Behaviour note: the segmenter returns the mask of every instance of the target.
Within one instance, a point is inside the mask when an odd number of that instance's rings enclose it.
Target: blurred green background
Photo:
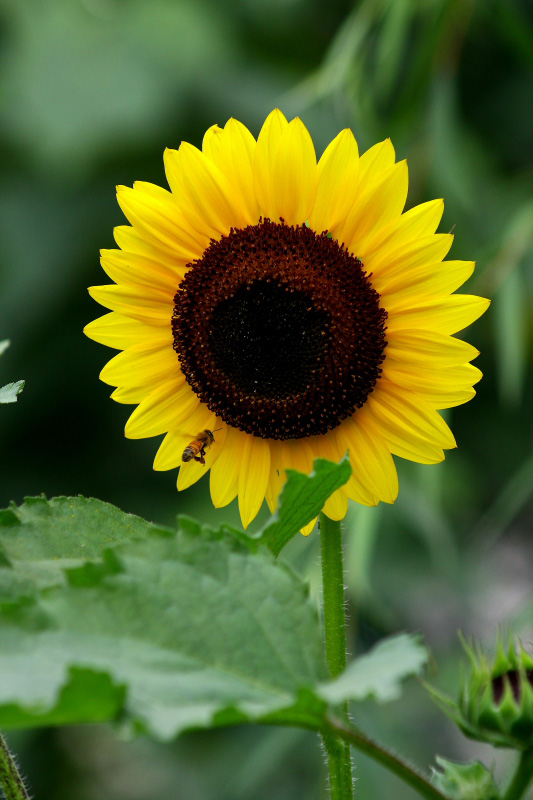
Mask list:
[[[105,312],[88,298],[86,286],[107,282],[98,264],[98,249],[114,247],[112,228],[125,222],[115,201],[114,186],[139,179],[164,185],[163,150],[185,140],[199,146],[206,127],[235,115],[256,134],[268,112],[277,105],[289,116],[300,115],[313,135],[318,155],[342,127],[351,126],[362,149],[390,135],[400,158],[410,159],[410,206],[440,196],[447,201],[442,230],[456,233],[452,258],[477,260],[478,268],[465,291],[492,297],[492,307],[466,335],[482,352],[477,364],[485,374],[474,401],[447,414],[459,444],[443,464],[427,468],[399,462],[401,490],[395,507],[352,508],[346,523],[347,582],[351,605],[350,651],[358,652],[382,636],[401,629],[420,630],[436,654],[432,681],[453,693],[459,684],[457,629],[493,644],[499,626],[515,625],[528,643],[533,637],[532,573],[533,461],[532,302],[533,7],[520,0],[372,0],[354,3],[334,0],[0,0],[0,336],[13,342],[0,364],[0,383],[25,378],[27,385],[17,404],[1,409],[1,506],[35,493],[96,496],[161,523],[170,524],[178,511],[237,522],[236,505],[215,513],[210,503],[207,480],[177,496],[174,473],[152,472],[157,441],[125,441],[122,430],[131,408],[114,404],[97,374],[113,352],[84,338],[82,325]],[[325,799],[325,771],[315,736],[297,731],[241,729],[188,735],[166,747],[142,740],[128,743],[110,728],[88,727],[10,735],[36,800],[252,800]],[[493,750],[468,742],[437,712],[422,688],[412,684],[401,701],[381,709],[370,703],[353,709],[359,724],[427,768],[436,751],[448,758],[494,760]],[[358,797],[411,800],[415,795],[380,768],[357,755]],[[317,534],[294,540],[285,553],[318,593]],[[496,753],[497,774],[504,774],[509,761]]]

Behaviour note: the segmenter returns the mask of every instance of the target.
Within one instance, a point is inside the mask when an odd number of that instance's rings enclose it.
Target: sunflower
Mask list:
[[[117,190],[118,202],[131,225],[114,229],[119,250],[102,250],[102,267],[114,284],[90,288],[91,297],[111,311],[84,328],[90,338],[122,351],[108,362],[99,377],[114,388],[112,399],[137,406],[126,424],[125,435],[133,439],[165,434],[154,461],[154,470],[179,469],[177,488],[186,489],[209,471],[212,502],[222,508],[237,496],[243,525],[248,527],[265,499],[273,512],[289,467],[309,474],[316,457],[337,461],[349,450],[353,473],[350,481],[327,501],[324,512],[335,521],[344,517],[349,497],[364,505],[395,502],[399,484],[393,455],[428,464],[444,460],[444,449],[456,447],[452,432],[437,411],[471,400],[481,372],[470,363],[479,351],[452,335],[477,319],[489,305],[482,297],[453,293],[474,271],[473,261],[444,260],[454,239],[450,233],[436,233],[443,211],[443,200],[429,201],[403,213],[408,187],[407,162],[397,162],[389,139],[360,154],[351,130],[343,130],[329,145],[317,164],[312,138],[298,117],[289,122],[278,109],[269,114],[257,139],[235,118],[206,132],[201,151],[184,141],[178,150],[166,150],[164,160],[170,191],[143,181]],[[212,432],[206,447],[187,462],[182,454],[201,431]]]

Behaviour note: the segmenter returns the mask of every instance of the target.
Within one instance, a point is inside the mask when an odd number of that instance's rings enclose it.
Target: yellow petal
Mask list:
[[[414,440],[404,439],[390,431],[384,429],[383,433],[392,454],[417,463],[430,464],[436,464],[442,462],[445,458],[443,450],[420,440]]]
[[[152,243],[147,241],[141,233],[130,226],[118,226],[114,228],[114,237],[118,246],[123,251],[144,257],[151,261],[156,262],[163,268],[177,267],[183,269],[187,264],[189,259],[161,248]]]
[[[374,237],[377,230],[383,228],[392,220],[400,217],[407,198],[408,184],[407,161],[401,161],[382,174],[379,179],[367,188],[362,190],[352,211],[338,233],[340,240],[346,244],[353,253],[358,254],[364,250],[366,241]],[[365,185],[361,181],[360,189]]]
[[[164,203],[170,203],[172,208],[174,207],[172,195],[170,194],[168,190],[158,185],[143,181],[138,180],[133,183],[133,189],[139,194],[141,193],[149,195],[151,197]]]
[[[395,151],[390,139],[386,139],[368,149],[360,158],[360,186],[364,187],[379,179],[384,172],[394,165],[395,161]]]
[[[113,386],[120,386],[129,387],[150,386],[154,387],[163,382],[178,377],[181,373],[178,357],[170,344],[165,344],[160,340],[153,340],[133,346],[115,356],[106,365],[100,374],[100,379],[104,382]]]
[[[483,377],[481,371],[471,364],[448,367],[443,371],[436,368],[422,370],[407,363],[403,364],[391,361],[385,361],[383,368],[383,379],[391,382],[400,387],[412,390],[426,401],[438,408],[448,408],[465,402],[476,394],[471,387]]]
[[[425,441],[440,449],[449,449],[457,446],[453,435],[447,424],[433,407],[416,394],[416,386],[412,391],[407,387],[401,388],[390,381],[384,375],[380,380],[368,400],[366,406],[373,417],[383,429],[396,432],[401,437]]]
[[[387,331],[387,337],[386,358],[403,363],[411,363],[423,367],[429,364],[441,368],[467,363],[479,355],[479,351],[467,342],[444,334],[422,329]]]
[[[270,200],[268,206],[261,205],[262,214],[277,223],[282,218],[287,225],[303,224],[308,218],[314,203],[316,192],[316,156],[312,140],[307,130],[298,117],[290,122],[279,141],[273,161],[271,175]]]
[[[226,506],[236,497],[238,490],[239,475],[241,471],[241,460],[246,435],[237,429],[228,426],[225,442],[219,456],[210,473],[210,488],[213,505],[217,508]]]
[[[278,496],[280,495],[275,494],[271,481],[272,473],[272,469],[267,486],[265,494],[265,499],[267,503],[269,509],[272,515],[276,511],[278,504]]]
[[[340,451],[335,435],[327,434],[323,436],[309,437],[306,441],[312,450],[315,457],[325,458],[337,464],[346,453]],[[347,511],[348,499],[346,494],[342,490],[338,490],[325,502],[323,511],[330,519],[337,520],[343,519]]]
[[[117,198],[120,206],[125,215],[136,230],[149,242],[174,256],[192,261],[200,256],[209,242],[207,235],[202,236],[191,230],[190,226],[180,212],[180,208],[168,192],[168,200],[164,201],[147,192],[133,189],[120,185],[117,189]]]
[[[160,338],[172,346],[172,334],[170,330],[163,334],[160,327],[150,325],[146,323],[120,314],[112,312],[97,319],[85,326],[84,333],[90,338],[102,344],[121,350],[125,349],[132,345],[146,341]]]
[[[360,493],[362,488],[366,505],[375,505],[380,500],[389,503],[394,503],[398,493],[398,478],[396,468],[389,449],[373,420],[362,409],[355,412],[353,417],[344,421],[340,427],[336,429],[337,440],[341,449],[349,450],[353,474],[346,487],[347,495],[352,497],[352,491]]]
[[[185,376],[181,375],[158,386],[139,404],[126,423],[125,432],[126,437],[132,439],[144,438],[165,433],[178,427],[184,423],[199,404],[199,399],[185,380]]]
[[[202,143],[202,152],[208,157],[224,172],[224,163],[226,159],[226,150],[222,139],[224,131],[216,124],[214,124],[205,132]]]
[[[389,243],[379,247],[375,252],[367,253],[363,262],[367,273],[372,273],[372,283],[379,293],[386,290],[387,282],[409,269],[413,269],[419,266],[436,263],[442,260],[448,253],[453,243],[453,234],[435,234],[430,236],[419,238],[397,248],[393,240]]]
[[[286,480],[283,457],[283,442],[279,440],[270,440],[270,455],[271,453],[270,464],[271,464],[268,484],[265,498],[272,514],[278,506],[280,493]]]
[[[146,323],[150,325],[170,327],[174,305],[171,295],[158,290],[140,286],[127,286],[111,284],[107,285],[90,287],[88,291],[93,299],[105,307],[124,315]]]
[[[438,463],[445,459],[442,448],[430,441],[426,435],[422,435],[416,425],[421,422],[417,418],[416,423],[407,416],[405,411],[396,411],[377,401],[374,391],[368,399],[364,407],[361,411],[369,415],[376,423],[392,454],[414,461],[427,464]]]
[[[436,264],[426,265],[407,270],[401,275],[399,274],[394,278],[387,282],[386,288],[382,292],[383,304],[389,312],[393,310],[401,310],[409,307],[412,303],[413,296],[447,295],[452,293],[457,289],[472,275],[476,262],[458,261],[444,261]]]
[[[270,510],[273,514],[278,505],[280,495],[287,478],[285,469],[294,469],[309,475],[312,471],[314,458],[317,456],[306,438],[298,440],[288,440],[284,442],[274,440],[270,441],[271,457],[271,467],[268,486],[267,485],[266,499]],[[316,525],[317,516],[301,529],[301,533],[306,536],[310,534]]]
[[[333,493],[326,501],[323,508],[324,514],[330,519],[338,521],[342,520],[346,515],[348,507],[348,497],[341,488]]]
[[[158,290],[169,295],[171,300],[174,296],[178,286],[185,274],[186,268],[177,268],[171,265],[167,267],[162,265],[157,261],[151,260],[144,256],[119,250],[101,250],[101,265],[108,276],[117,284],[126,284],[136,286],[140,285]]]
[[[203,142],[203,152],[209,157],[231,182],[239,203],[249,224],[255,224],[259,218],[259,208],[255,194],[254,179],[254,164],[256,141],[248,129],[241,123],[234,119],[229,119],[224,129],[214,126],[206,132]]]
[[[137,405],[139,403],[146,397],[150,390],[150,387],[118,387],[111,393],[110,397],[117,402],[123,404],[133,404]]]
[[[407,328],[422,328],[439,332],[445,334],[453,334],[469,326],[484,313],[490,304],[490,300],[472,295],[455,294],[450,296],[425,299],[422,304],[414,303],[412,307],[390,313],[387,322],[387,331],[394,331]]]
[[[307,537],[308,536],[312,533],[316,525],[318,518],[319,517],[315,517],[313,520],[306,525],[300,530],[301,534],[302,534]]]
[[[198,149],[183,141],[178,152],[166,149],[165,154],[165,166],[168,181],[174,194],[179,200],[182,213],[194,227],[211,238],[218,238],[229,233],[231,227],[242,227],[249,223],[232,185],[224,173],[218,168],[214,162]]]
[[[179,466],[182,462],[182,455],[184,450],[190,442],[194,439],[195,435],[191,433],[187,434],[181,431],[170,431],[164,438],[156,454],[153,465],[154,471],[165,471]]]
[[[434,464],[442,462],[445,457],[442,449],[421,438],[417,438],[408,432],[401,430],[394,424],[388,421],[384,424],[378,419],[374,413],[374,409],[368,400],[363,410],[371,416],[377,424],[380,432],[387,444],[392,454],[414,462],[428,464]]]
[[[239,509],[243,526],[245,530],[259,511],[265,496],[270,470],[270,448],[268,440],[246,434],[241,452],[238,495]]]
[[[267,210],[272,207],[276,189],[273,182],[273,173],[277,150],[284,131],[288,128],[288,123],[284,115],[279,109],[275,109],[267,118],[258,137],[254,160],[254,182],[256,195],[260,209],[265,215],[270,216]]]
[[[370,507],[377,506],[380,500],[379,496],[376,492],[369,489],[368,476],[366,471],[356,471],[357,466],[350,456],[350,462],[354,472],[347,483],[343,488],[347,497],[362,505]]]
[[[400,216],[393,219],[386,226],[375,231],[375,235],[369,234],[364,241],[358,243],[358,249],[359,257],[365,262],[368,256],[381,247],[385,247],[391,250],[397,250],[422,237],[426,237],[435,233],[441,220],[444,209],[444,203],[442,199],[437,199],[414,207]]]
[[[473,389],[465,389],[461,390],[448,391],[445,396],[439,395],[435,393],[433,397],[429,394],[425,394],[424,397],[428,402],[433,402],[434,408],[442,410],[459,406],[468,402],[476,395],[476,391]]]
[[[308,475],[313,469],[313,462],[316,457],[315,450],[306,437],[301,439],[292,439],[281,442],[281,458],[284,470],[293,469]]]
[[[332,141],[323,154],[318,164],[317,171],[317,192],[314,206],[309,217],[309,224],[311,228],[319,233],[331,230],[347,217],[354,204],[357,191],[359,171],[359,159],[357,143],[350,129],[345,129]]]

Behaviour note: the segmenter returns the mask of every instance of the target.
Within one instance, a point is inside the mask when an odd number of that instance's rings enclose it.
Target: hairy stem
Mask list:
[[[346,629],[344,595],[344,577],[341,522],[331,520],[321,513],[320,518],[321,555],[323,596],[323,615],[326,658],[331,678],[335,678],[344,671],[346,664]],[[328,758],[331,800],[352,800],[353,794],[352,761],[349,743],[340,739],[334,732],[323,732],[323,740]],[[344,708],[344,718],[348,720],[347,703]]]
[[[420,795],[427,800],[447,800],[446,796],[432,784],[429,779],[415,768],[370,738],[351,723],[333,718],[328,718],[326,730],[330,735],[335,735],[371,757],[396,775],[404,782],[411,786]],[[505,797],[505,800],[515,800],[515,795]],[[516,799],[522,796],[516,795]]]
[[[14,757],[11,753],[3,736],[0,733],[0,785],[4,793],[6,800],[29,800],[29,796],[26,790],[21,776],[17,768]]]

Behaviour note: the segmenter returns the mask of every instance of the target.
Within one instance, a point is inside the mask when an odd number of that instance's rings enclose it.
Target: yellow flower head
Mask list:
[[[349,497],[365,505],[395,501],[399,487],[392,454],[425,464],[443,461],[444,449],[456,447],[454,437],[438,411],[470,400],[482,373],[470,363],[478,350],[452,336],[486,311],[488,300],[452,293],[472,275],[474,262],[443,261],[453,242],[452,234],[435,233],[443,212],[443,200],[430,201],[403,213],[408,187],[407,162],[397,162],[390,139],[375,145],[360,157],[352,131],[344,129],[330,144],[317,164],[311,136],[298,117],[289,123],[279,109],[270,113],[257,139],[237,120],[207,130],[201,151],[187,143],[164,154],[169,191],[145,182],[118,188],[118,200],[131,225],[115,228],[118,250],[102,250],[102,266],[114,284],[91,288],[91,297],[112,311],[84,328],[90,338],[122,351],[104,366],[100,379],[116,388],[112,399],[137,406],[126,425],[126,436],[133,439],[166,434],[153,462],[156,471],[180,467],[177,486],[184,490],[209,471],[212,501],[219,508],[238,498],[243,526],[248,527],[265,499],[274,511],[288,467],[309,473],[316,456],[338,461],[348,450],[354,474],[328,501],[324,512],[334,520],[344,517]]]

